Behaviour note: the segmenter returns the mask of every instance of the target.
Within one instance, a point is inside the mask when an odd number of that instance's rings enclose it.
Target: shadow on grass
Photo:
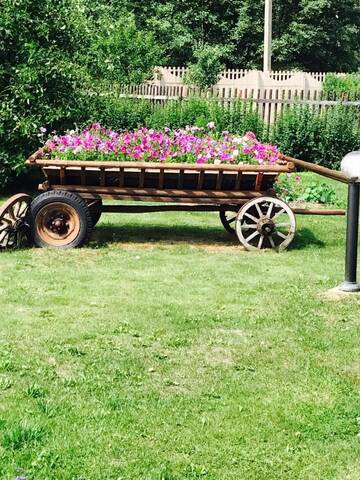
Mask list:
[[[99,225],[94,230],[91,240],[101,247],[113,242],[128,243],[149,243],[166,242],[170,244],[187,242],[194,244],[225,245],[235,246],[239,244],[236,237],[218,228],[182,225],[176,226],[155,225],[127,225],[123,226],[111,225]]]
[[[230,247],[238,246],[239,242],[236,236],[228,233],[220,228],[201,226],[193,226],[183,225],[175,226],[155,225],[128,225],[124,226],[110,225],[99,225],[94,230],[91,240],[99,246],[105,246],[109,244],[117,242],[126,244],[133,243],[139,243],[150,244],[163,243],[174,244],[188,242],[188,244]],[[297,231],[294,241],[288,249],[295,250],[304,249],[310,246],[324,247],[325,243],[317,238],[312,231],[306,228],[302,228]]]
[[[291,250],[299,250],[304,249],[310,246],[316,246],[321,248],[325,247],[325,242],[317,238],[311,230],[307,228],[301,228],[296,231],[295,237],[289,248]]]

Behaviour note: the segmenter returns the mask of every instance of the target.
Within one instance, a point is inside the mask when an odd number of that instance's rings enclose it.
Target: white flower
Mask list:
[[[215,122],[212,121],[208,123],[207,126],[208,129],[214,129],[215,127]]]
[[[239,155],[239,151],[240,150],[236,149],[232,152],[232,155],[234,158],[238,156]]]

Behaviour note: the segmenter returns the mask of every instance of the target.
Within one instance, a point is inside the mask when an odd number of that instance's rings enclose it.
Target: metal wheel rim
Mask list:
[[[296,221],[295,216],[291,209],[286,203],[279,199],[272,197],[262,197],[250,201],[244,205],[237,215],[236,224],[236,232],[240,242],[244,245],[247,250],[257,251],[263,249],[274,249],[280,251],[286,249],[293,239],[296,231]]]
[[[21,246],[25,241],[26,236],[25,231],[27,218],[31,201],[31,197],[28,195],[20,193],[12,197],[0,207],[0,248],[12,248]]]
[[[36,215],[35,223],[35,227],[37,234],[43,241],[52,246],[61,246],[68,245],[76,239],[80,231],[80,219],[78,214],[73,206],[60,202],[56,202],[43,206]]]

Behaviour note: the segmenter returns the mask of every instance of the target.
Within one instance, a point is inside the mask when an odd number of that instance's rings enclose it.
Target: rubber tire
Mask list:
[[[102,213],[102,200],[98,200],[97,202],[92,205],[93,206],[88,207],[90,211],[90,214],[92,218],[92,224],[94,228],[97,223],[98,223],[101,217]]]
[[[35,246],[44,248],[44,247],[61,249],[76,248],[81,246],[88,241],[93,227],[92,219],[89,208],[84,200],[79,196],[71,192],[65,191],[48,191],[36,197],[33,201],[30,206],[31,232],[31,240]],[[39,212],[43,207],[55,202],[58,203],[64,203],[74,208],[79,216],[80,224],[80,230],[77,237],[67,245],[57,246],[52,245],[46,242],[38,235],[35,227],[36,223],[36,219]]]

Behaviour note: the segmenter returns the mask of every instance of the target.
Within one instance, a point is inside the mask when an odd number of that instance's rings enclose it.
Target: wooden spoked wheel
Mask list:
[[[222,209],[221,209],[219,213],[220,219],[222,224],[227,231],[231,234],[235,234],[235,225],[237,214],[238,213],[230,210]]]
[[[36,226],[37,234],[42,238],[45,243],[57,247],[69,244],[75,240],[79,234],[80,228],[80,219],[74,207],[65,203],[55,202],[42,207],[39,211],[36,218]]]
[[[247,250],[275,249],[280,251],[286,249],[293,239],[295,234],[296,226],[295,216],[291,209],[286,203],[279,199],[271,197],[262,197],[250,201],[243,206],[239,212],[236,219],[236,232],[240,242],[244,245]]]
[[[28,237],[27,233],[28,229],[28,216],[29,208],[32,198],[28,195],[20,193],[10,198],[4,205],[0,207],[0,248],[13,248],[18,247],[26,243]]]

